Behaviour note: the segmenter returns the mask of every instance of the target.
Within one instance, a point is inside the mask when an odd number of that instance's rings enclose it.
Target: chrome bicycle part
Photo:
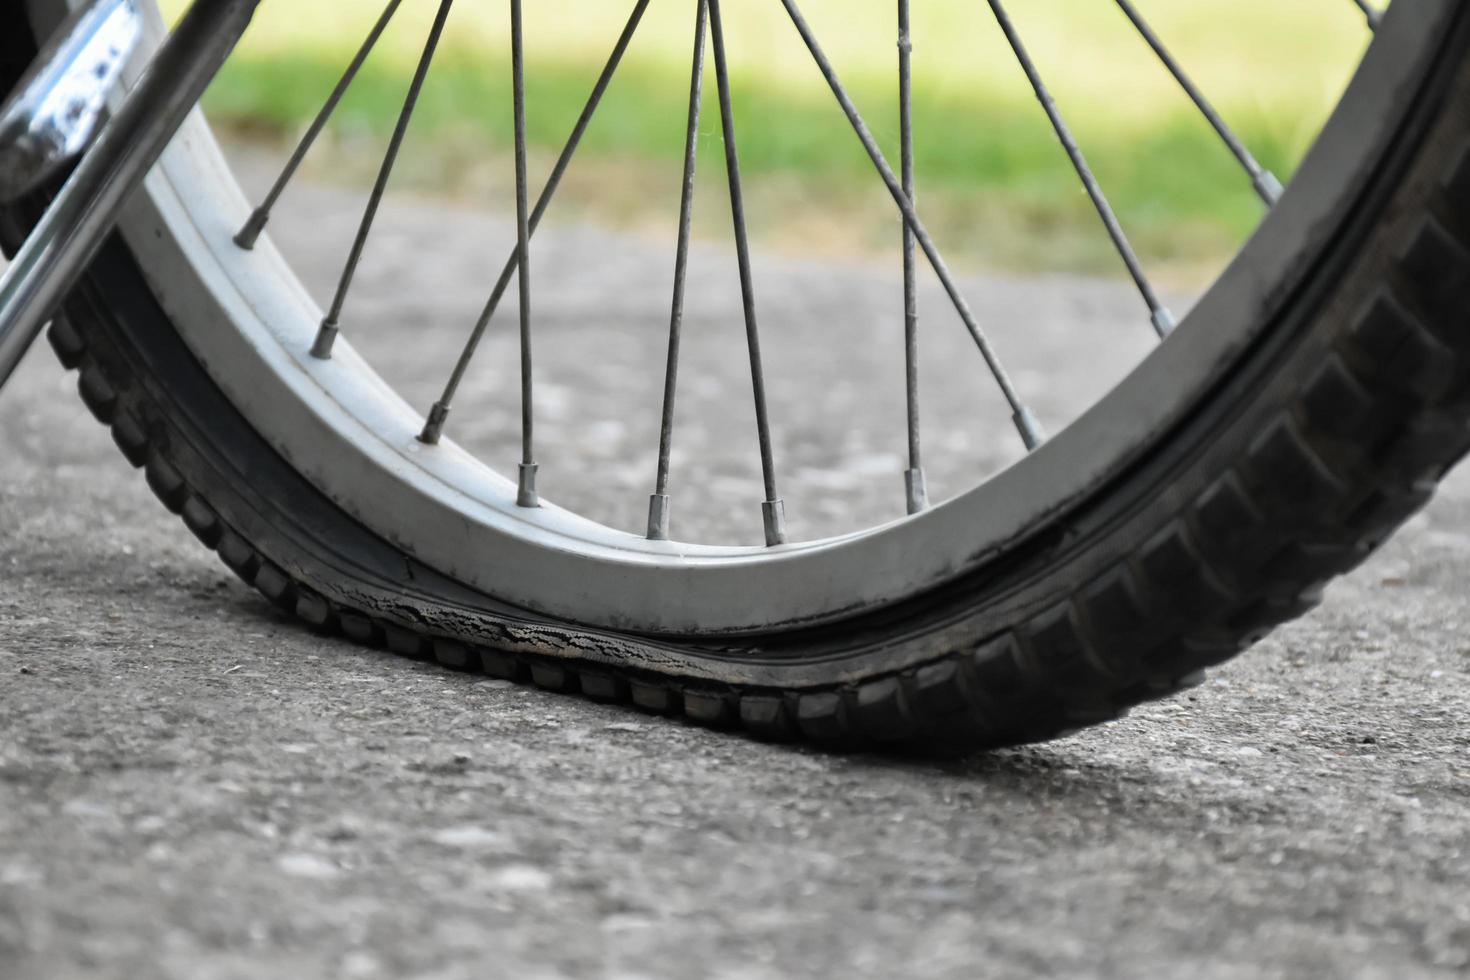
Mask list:
[[[90,143],[104,117],[106,103],[143,34],[143,19],[136,0],[96,0],[67,18],[39,54],[32,67],[0,109],[0,201],[12,202],[39,185],[80,154]]]
[[[250,22],[259,0],[198,0],[152,59],[146,72],[53,201],[0,280],[0,386],[6,380],[112,228],[124,203],[142,180],[196,104]],[[62,80],[69,76],[43,66],[39,76]]]

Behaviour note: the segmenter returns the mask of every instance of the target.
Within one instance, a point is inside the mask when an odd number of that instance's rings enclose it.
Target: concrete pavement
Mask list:
[[[48,351],[34,351],[0,404],[0,977],[488,977],[1464,976],[1470,969],[1470,607],[1470,473],[1452,476],[1440,498],[1306,620],[1282,630],[1191,694],[1058,743],[943,762],[836,754],[768,745],[395,658],[302,631],[237,582],[160,507],[85,411]],[[891,338],[892,268],[819,266],[762,257],[775,397],[794,524],[809,535],[884,516],[900,506],[901,394]],[[548,482],[552,496],[636,528],[649,487],[657,410],[627,421],[610,406],[661,374],[666,245],[570,227],[547,230],[543,252]],[[506,222],[452,206],[396,204],[351,305],[346,331],[422,404],[482,293],[470,280],[504,256]],[[975,280],[985,315],[1054,420],[1081,405],[1147,347],[1135,296],[1112,282]],[[725,248],[701,247],[692,289],[690,369],[679,466],[686,484],[713,488],[679,513],[700,534],[757,535],[738,321],[720,318],[733,283]],[[935,341],[928,369],[934,479],[941,489],[1011,449],[971,422],[992,398],[978,383],[945,380],[944,365],[968,354],[962,337]],[[509,327],[490,340],[474,390],[457,410],[462,436],[490,455],[514,443]],[[315,246],[343,234],[340,190],[304,191],[277,231],[319,293],[330,286],[339,254]],[[1077,351],[1080,322],[1100,350],[1055,387],[1028,375]],[[840,345],[804,326],[845,326]],[[463,242],[448,258],[426,245]]]

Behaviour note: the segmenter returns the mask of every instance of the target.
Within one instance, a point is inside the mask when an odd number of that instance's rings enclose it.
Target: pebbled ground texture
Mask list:
[[[0,404],[0,977],[311,977],[1220,976],[1459,976],[1470,968],[1470,645],[1464,639],[1470,571],[1470,476],[1452,474],[1437,500],[1365,566],[1329,589],[1325,604],[1180,697],[1058,743],[942,761],[774,746],[315,636],[232,577],[163,509],[75,396],[76,381],[38,348]],[[891,516],[901,500],[901,389],[886,335],[898,294],[890,269],[789,264],[768,256],[758,267],[774,366],[771,389],[794,524],[806,535]],[[642,516],[658,416],[626,421],[598,404],[656,379],[667,270],[661,244],[566,227],[546,230],[546,449],[559,499],[630,527]],[[368,262],[346,331],[422,404],[480,295],[464,281],[508,241],[503,220],[422,202],[385,211],[386,244]],[[727,252],[714,245],[697,257],[692,325],[707,332],[689,351],[685,478],[712,491],[676,514],[708,537],[758,533],[746,421],[747,404],[737,322],[717,318],[735,288]],[[1121,284],[1056,281],[971,283],[1007,357],[1023,365],[1085,364],[1047,386],[1038,406],[1055,427],[1147,348],[1147,325]],[[933,480],[940,494],[1009,451],[994,432],[967,423],[991,396],[940,369],[966,352],[936,314],[927,401]],[[302,191],[276,231],[319,294],[329,288],[340,252],[316,246],[351,225],[337,190]],[[465,439],[489,454],[514,443],[509,329],[490,340],[480,385],[455,408]],[[839,317],[858,338],[836,353],[802,323]],[[588,282],[586,255],[617,255]],[[1082,321],[1097,352],[1074,356]],[[823,364],[840,383],[804,384]],[[465,244],[446,262],[443,241]]]

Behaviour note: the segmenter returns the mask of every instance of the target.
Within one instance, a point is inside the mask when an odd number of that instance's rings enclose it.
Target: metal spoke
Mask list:
[[[765,538],[768,546],[782,544],[786,540],[784,504],[777,491],[755,307],[743,198],[719,0],[708,0],[711,40],[713,48],[730,199],[753,389],[765,498],[762,505]]]
[[[510,0],[512,29],[512,55],[515,175],[516,195],[520,352],[522,428],[522,456],[519,468],[517,504],[523,507],[540,506],[535,484],[537,465],[534,460],[533,431],[532,352],[530,326],[531,299],[527,178],[522,0]]]
[[[669,536],[670,502],[668,487],[678,365],[695,183],[708,13],[707,0],[697,0],[696,28],[693,52],[678,235],[676,254],[668,347],[655,490],[650,499],[647,538],[654,540],[667,540]]]
[[[453,0],[442,0],[431,28],[375,182],[330,308],[321,324],[311,350],[313,356],[324,359],[329,358],[338,332],[340,315],[373,223],[445,25]]]
[[[1366,0],[1354,0],[1357,6],[1363,13],[1371,30],[1376,32],[1381,22],[1383,15],[1383,11],[1375,7]]]
[[[916,261],[916,245],[912,229],[905,220],[902,224],[902,248],[905,336],[906,394],[906,417],[908,441],[909,466],[905,474],[906,507],[910,515],[928,508],[927,486],[921,460],[918,376]],[[901,162],[903,192],[912,206],[915,202],[915,183],[912,129],[912,96],[910,6],[909,0],[898,0],[898,32]]]
[[[1044,431],[1034,414],[1022,401],[1009,376],[974,316],[916,210],[834,70],[794,0],[781,0],[793,23],[903,215],[916,240],[945,289],[1013,412],[1013,421],[1028,449],[1034,449],[1046,440]]]
[[[1112,208],[1013,25],[1000,0],[988,0],[996,19],[1049,119],[1080,180],[1093,203],[1116,249],[1149,309],[1153,326],[1161,338],[1172,331],[1176,322],[1172,314],[1159,299],[1145,273]]]
[[[1214,129],[1248,174],[1257,193],[1268,206],[1277,203],[1283,191],[1281,183],[1270,171],[1263,168],[1199,89],[1129,0],[1116,0],[1119,7]]]
[[[384,10],[295,149],[283,170],[259,207],[255,209],[233,241],[243,249],[252,249],[268,221],[273,208],[326,124],[399,7],[403,0],[389,0]]]
[[[615,73],[650,1],[637,0],[632,12],[589,96],[587,101],[546,181],[529,219],[529,232],[534,235]],[[433,405],[419,439],[426,444],[436,444],[441,437],[454,397],[483,336],[518,267],[519,248],[508,257],[486,303],[475,324],[439,400]]]

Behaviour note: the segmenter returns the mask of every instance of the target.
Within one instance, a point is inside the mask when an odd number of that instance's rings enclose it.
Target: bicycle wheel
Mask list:
[[[757,420],[764,547],[669,542],[669,458],[678,349],[677,284],[658,465],[647,536],[614,530],[539,499],[531,363],[532,235],[541,214],[528,195],[519,4],[512,1],[518,243],[464,357],[510,283],[519,280],[522,421],[519,464],[508,479],[452,442],[457,371],[432,410],[408,405],[352,348],[340,314],[377,203],[370,204],[329,310],[314,305],[262,228],[269,211],[250,208],[201,118],[180,134],[49,335],[64,364],[79,371],[81,395],[166,506],[248,583],[313,626],[420,658],[772,737],[994,745],[1053,737],[1178,690],[1318,601],[1324,583],[1356,564],[1428,499],[1435,482],[1470,445],[1470,335],[1463,324],[1470,297],[1470,13],[1451,0],[1425,0],[1370,19],[1377,37],[1285,193],[1236,139],[1131,4],[1119,5],[1234,150],[1270,213],[1178,327],[1148,279],[1001,3],[989,5],[1147,305],[1148,321],[1166,339],[1093,406],[1048,440],[915,210],[906,121],[901,166],[890,168],[795,0],[784,11],[905,218],[906,282],[922,258],[938,275],[1004,398],[1024,456],[953,499],[928,507],[914,423],[904,519],[799,544],[788,542],[766,411],[720,4],[689,2],[681,12],[696,29],[695,66],[710,52],[725,149]],[[451,6],[443,0],[374,190],[381,191]],[[13,11],[5,30],[9,82],[34,43]],[[604,88],[649,3],[638,0],[597,85]],[[41,205],[36,200],[5,212],[5,237],[13,246]],[[687,128],[697,133],[701,70],[694,71]],[[42,23],[57,4],[37,1],[30,12]]]

